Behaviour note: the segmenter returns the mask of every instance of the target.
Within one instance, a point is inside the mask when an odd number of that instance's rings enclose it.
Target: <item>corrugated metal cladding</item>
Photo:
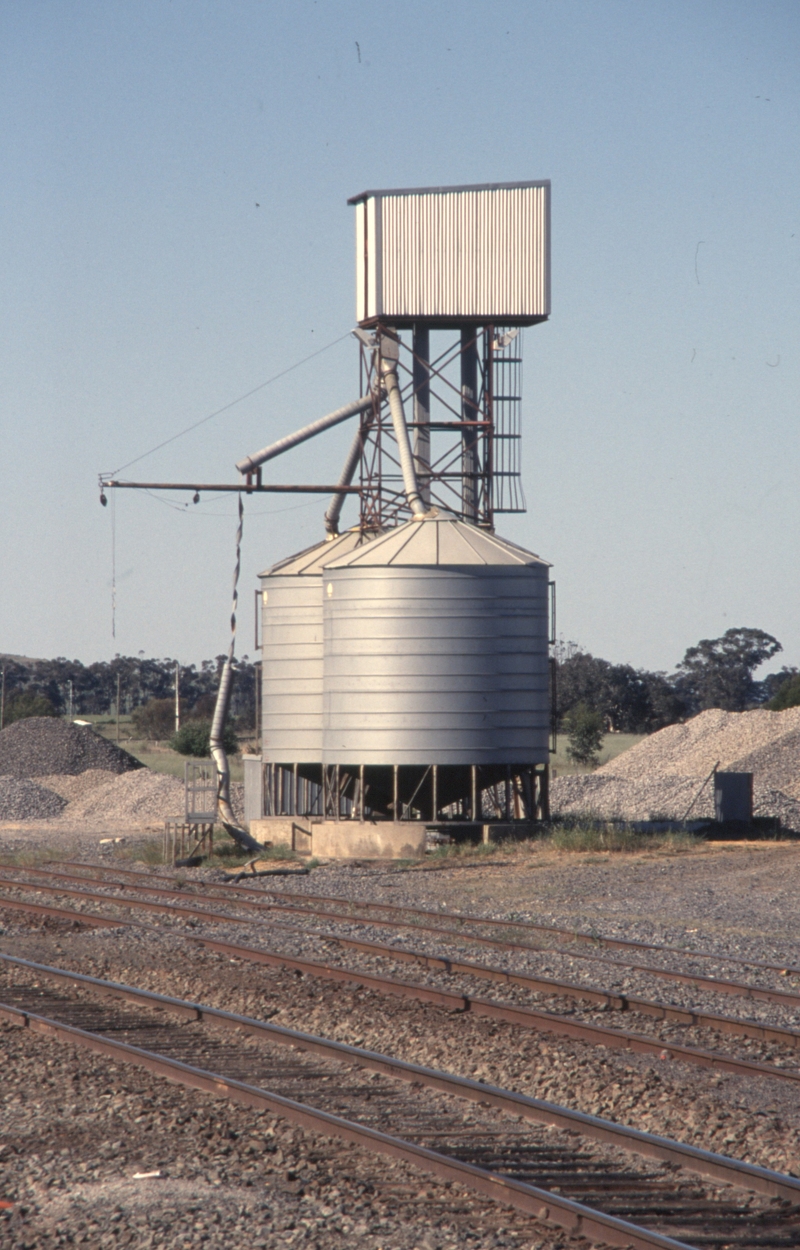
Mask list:
[[[404,326],[419,320],[454,324],[462,320],[511,324],[538,321],[550,315],[550,181],[496,186],[365,192],[356,203],[357,319],[363,323],[379,318]]]
[[[439,519],[409,522],[361,549],[330,563],[324,573],[324,712],[323,761],[328,764],[530,764],[547,762],[549,719],[548,649],[548,564],[536,555],[441,513]]]
[[[356,549],[364,540],[358,531],[347,531],[335,540],[321,543],[276,565],[260,575],[262,606],[262,749],[264,762],[321,762],[323,737],[323,653],[322,568],[327,561]]]

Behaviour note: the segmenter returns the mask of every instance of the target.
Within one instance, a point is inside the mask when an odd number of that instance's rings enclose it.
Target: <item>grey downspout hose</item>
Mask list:
[[[338,487],[346,487],[350,485],[363,450],[362,431],[359,429],[353,439],[338,482]],[[345,490],[338,490],[332,497],[324,518],[325,529],[327,537],[332,539],[338,535],[339,531],[338,525],[346,495]]]
[[[430,511],[426,506],[420,494],[412,450],[405,418],[397,374],[397,363],[399,356],[398,344],[390,338],[383,336],[381,346],[381,370],[389,403],[395,437],[397,443],[405,494],[414,518],[426,517]]]
[[[238,602],[238,581],[240,569],[240,555],[243,526],[243,505],[240,493],[238,504],[238,524],[236,540],[236,560],[233,582],[233,595],[231,621],[231,636],[228,654],[221,673],[210,734],[209,749],[217,770],[217,811],[220,822],[231,837],[246,850],[258,854],[264,849],[236,820],[230,804],[230,769],[223,741],[224,727],[230,704],[233,674],[233,663],[236,628],[236,613]]]
[[[371,413],[356,433],[353,439],[338,482],[338,487],[346,487],[350,485],[362,454],[364,445],[363,436],[371,427],[374,415]],[[332,497],[324,518],[327,539],[333,539],[338,535],[339,531],[338,525],[343,505],[347,496],[345,490],[338,490]]]

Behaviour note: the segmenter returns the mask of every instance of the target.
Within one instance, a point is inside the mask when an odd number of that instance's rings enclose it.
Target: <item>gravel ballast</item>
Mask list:
[[[800,707],[777,712],[761,709],[735,714],[717,709],[706,710],[684,724],[672,725],[654,734],[590,774],[554,778],[551,785],[551,805],[554,813],[626,820],[683,819],[690,808],[693,819],[713,818],[713,788],[709,780],[695,801],[695,796],[715,765],[726,771],[754,773],[754,815],[779,817],[784,828],[800,833]]]
[[[0,732],[0,775],[28,778],[57,774],[76,775],[90,769],[101,769],[107,772],[118,774],[140,769],[144,766],[129,753],[101,736],[88,726],[83,726],[51,717],[34,717],[17,721]]]
[[[429,1250],[458,1245],[548,1247],[564,1240],[498,1208],[494,1216],[408,1169],[391,1175],[359,1152],[150,1078],[9,1028],[4,1043],[4,1125],[6,1194],[18,1203],[8,1225],[14,1248],[73,1244],[239,1246],[354,1245],[372,1250]],[[672,1060],[626,1054],[411,1002],[238,961],[188,946],[179,934],[183,921],[136,916],[154,929],[75,930],[68,922],[26,920],[17,912],[3,915],[2,948],[11,953],[217,1005],[501,1085],[781,1170],[800,1171],[800,1091],[781,1082],[720,1074]],[[792,845],[760,843],[621,855],[557,853],[543,844],[487,859],[417,866],[331,864],[279,884],[282,890],[374,899],[507,918],[514,916],[719,952],[720,963],[699,967],[725,973],[725,954],[795,963],[799,956],[796,901],[800,887],[800,852]],[[308,955],[323,944],[309,932],[284,937]],[[670,1025],[670,1036],[702,1045],[701,1035]],[[565,964],[577,953],[566,949],[552,971],[581,973]],[[133,1171],[163,1170],[154,1182],[133,1182]],[[187,880],[219,878],[216,870],[177,873]],[[618,969],[597,967],[591,980],[606,980]],[[760,983],[762,976],[740,968],[738,975]],[[418,979],[411,965],[404,965],[403,980]],[[709,994],[698,990],[693,1000],[701,1007]],[[797,980],[766,978],[792,989]],[[374,931],[375,939],[391,942],[391,933]],[[274,882],[258,879],[265,895]],[[272,926],[275,941],[286,920]],[[612,1013],[593,1013],[604,1024]]]
[[[26,779],[0,775],[0,821],[33,820],[42,820],[58,816],[66,805],[66,801],[55,791]]]

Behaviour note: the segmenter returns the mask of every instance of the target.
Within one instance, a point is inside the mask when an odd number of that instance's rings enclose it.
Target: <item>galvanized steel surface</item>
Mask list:
[[[356,261],[357,321],[364,323],[380,317],[402,325],[418,320],[434,323],[464,320],[523,324],[546,318],[550,313],[550,182],[541,182],[506,185],[367,192],[356,200]]]
[[[443,517],[437,520],[413,521],[329,564],[324,575],[324,711],[323,760],[326,764],[530,764],[547,762],[549,719],[548,647],[548,564],[533,554],[457,520]]]
[[[265,762],[319,763],[322,759],[323,675],[322,569],[325,562],[355,549],[365,541],[358,531],[349,530],[333,541],[321,543],[280,563],[261,574],[262,600],[262,748]]]

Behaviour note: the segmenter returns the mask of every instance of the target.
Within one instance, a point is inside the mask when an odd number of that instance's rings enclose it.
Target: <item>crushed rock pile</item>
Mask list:
[[[555,814],[582,814],[631,820],[682,819],[700,786],[717,763],[721,770],[754,773],[754,815],[780,817],[783,827],[800,833],[800,707],[777,712],[760,709],[742,713],[729,713],[716,708],[705,711],[684,724],[668,726],[590,774],[555,778],[551,785],[551,807]],[[709,781],[691,809],[691,818],[713,817],[713,790]]]
[[[144,769],[98,780],[73,794],[63,815],[63,819],[73,823],[122,825],[127,823],[136,824],[182,818],[184,811],[184,784],[176,778]],[[55,787],[61,779],[49,778],[50,785]]]
[[[100,769],[108,773],[119,774],[140,769],[144,766],[129,753],[96,733],[92,728],[50,717],[34,717],[17,721],[0,732],[0,775],[28,778],[57,774],[78,775],[89,769]]]
[[[0,775],[0,821],[16,821],[43,820],[58,816],[66,805],[66,800],[51,789],[28,780],[6,775]]]

